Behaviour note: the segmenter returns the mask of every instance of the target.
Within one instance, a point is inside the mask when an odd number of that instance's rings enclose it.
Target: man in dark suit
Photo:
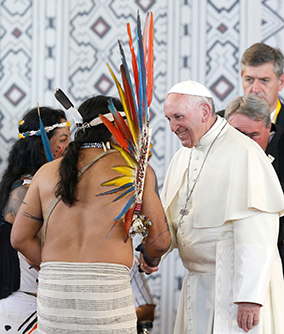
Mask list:
[[[262,98],[268,105],[270,109],[270,116],[271,122],[276,124],[284,128],[284,105],[278,97],[278,94],[282,89],[284,85],[283,62],[283,54],[279,49],[273,48],[263,43],[255,43],[244,52],[241,61],[241,73],[243,90],[245,95],[250,94]],[[224,116],[224,111],[217,112],[220,116]]]
[[[277,174],[283,190],[284,190],[284,129],[277,125],[271,123],[269,106],[265,102],[264,100],[256,96],[250,95],[245,95],[236,98],[227,105],[225,112],[225,117],[228,121],[228,123],[258,143],[266,153],[272,164]],[[282,262],[283,272],[284,275],[284,217],[280,217],[280,225],[278,243],[278,248]]]

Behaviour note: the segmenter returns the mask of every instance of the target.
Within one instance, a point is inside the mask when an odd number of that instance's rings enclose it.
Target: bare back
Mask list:
[[[110,169],[111,166],[120,165],[125,165],[124,161],[118,153],[112,153],[105,156],[96,162],[83,173],[77,186],[77,201],[73,206],[69,207],[61,201],[57,204],[49,218],[44,246],[42,250],[42,261],[87,262],[107,262],[123,264],[131,268],[133,257],[132,243],[130,239],[124,244],[124,230],[121,222],[117,223],[110,235],[106,238],[114,224],[114,218],[121,210],[126,203],[130,196],[129,195],[114,203],[110,203],[118,195],[96,196],[99,194],[111,189],[110,187],[102,187],[100,183],[120,175],[122,175]],[[47,175],[42,177],[38,186],[43,215],[44,215],[54,195],[54,190],[59,178],[58,173],[59,163],[52,163],[46,170]],[[80,169],[103,152],[101,149],[84,149],[80,155],[78,169]]]
[[[102,196],[96,196],[108,190],[112,187],[102,187],[101,183],[121,175],[115,171],[111,170],[111,166],[126,165],[119,153],[115,152],[101,158],[85,171],[78,182],[76,196],[78,200],[71,207],[59,201],[49,217],[44,245],[41,249],[41,239],[38,234],[42,227],[47,210],[54,197],[56,186],[59,180],[59,170],[61,159],[43,165],[35,175],[23,202],[20,207],[14,223],[11,235],[11,241],[14,248],[18,250],[34,263],[38,265],[42,262],[52,261],[73,262],[86,262],[91,263],[102,262],[122,264],[131,267],[133,258],[132,242],[130,238],[124,244],[124,228],[121,222],[117,223],[107,239],[107,237],[114,224],[114,218],[119,214],[132,194],[129,194],[116,202],[112,203],[118,194]],[[147,167],[143,196],[143,202],[141,213],[150,219],[152,224],[148,229],[149,234],[143,244],[148,260],[154,265],[170,246],[170,233],[164,211],[157,191],[155,175],[151,168]],[[92,148],[81,151],[77,166],[79,170],[101,154],[104,150]]]

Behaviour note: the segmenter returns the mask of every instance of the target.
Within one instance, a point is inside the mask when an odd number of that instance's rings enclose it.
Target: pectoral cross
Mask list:
[[[184,216],[189,214],[189,210],[185,209],[181,209],[180,212],[181,215]]]

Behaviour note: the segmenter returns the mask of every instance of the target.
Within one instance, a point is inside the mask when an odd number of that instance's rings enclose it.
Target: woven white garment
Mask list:
[[[41,265],[39,277],[38,302],[38,333],[45,334],[67,333],[72,334],[86,333],[102,334],[119,333],[136,334],[136,316],[132,291],[130,283],[129,270],[126,266],[116,264],[104,263],[76,263],[54,262],[46,262]]]

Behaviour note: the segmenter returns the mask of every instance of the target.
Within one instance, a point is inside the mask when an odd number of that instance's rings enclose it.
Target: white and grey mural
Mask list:
[[[163,103],[168,89],[177,82],[191,78],[205,84],[213,94],[217,110],[223,109],[235,96],[243,94],[241,86],[239,61],[245,49],[255,42],[261,41],[284,50],[284,0],[0,0],[0,172],[4,170],[8,149],[17,135],[18,122],[26,112],[37,104],[60,107],[52,94],[57,86],[62,88],[77,107],[85,99],[94,94],[107,94],[117,96],[116,88],[106,65],[107,61],[119,78],[120,55],[117,42],[118,38],[125,48],[129,60],[130,56],[128,52],[126,23],[130,22],[131,26],[135,28],[138,9],[143,23],[147,11],[152,11],[154,16],[155,69],[154,94],[151,110],[151,125],[153,129],[153,145],[151,163],[157,174],[160,187],[162,187],[166,171],[171,158],[180,146],[179,142],[171,133],[163,113]],[[159,272],[147,277],[152,291],[157,303],[157,315],[152,333],[172,334],[175,315],[184,272],[177,253],[173,252],[161,265]]]

